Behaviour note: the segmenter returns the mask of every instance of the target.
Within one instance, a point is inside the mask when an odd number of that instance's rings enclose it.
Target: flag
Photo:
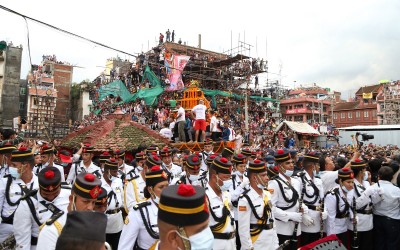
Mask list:
[[[165,87],[165,91],[171,91],[180,90],[184,88],[184,84],[182,80],[181,74],[184,68],[188,62],[190,58],[189,56],[181,55],[174,55],[172,60],[170,64],[170,73],[168,74],[168,78],[170,82],[170,84],[166,89]]]

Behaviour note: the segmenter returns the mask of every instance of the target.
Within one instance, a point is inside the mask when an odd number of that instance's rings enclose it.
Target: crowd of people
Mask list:
[[[307,249],[340,241],[345,249],[399,249],[400,217],[400,149],[393,145],[384,146],[368,145],[339,146],[329,149],[297,148],[295,143],[290,141],[286,145],[269,146],[265,149],[255,150],[246,143],[235,149],[227,146],[214,153],[214,141],[206,137],[201,152],[192,152],[187,149],[181,151],[168,145],[143,145],[133,152],[120,149],[99,153],[91,144],[83,144],[74,151],[61,148],[59,140],[52,142],[25,140],[23,131],[18,134],[10,129],[2,129],[0,148],[0,203],[1,207],[0,246],[4,249],[98,249],[106,245],[114,249],[195,249],[199,246],[203,249],[294,249],[301,247]],[[84,211],[97,211],[90,218],[99,218],[99,231],[87,226],[92,222],[79,219]],[[203,107],[194,107],[193,113],[198,119],[203,113]],[[85,237],[89,230],[94,230],[97,236]],[[178,124],[184,112],[178,107]],[[183,125],[178,125],[181,140]],[[196,127],[206,126],[201,121]],[[203,137],[198,132],[195,137]],[[78,248],[79,243],[86,247]]]

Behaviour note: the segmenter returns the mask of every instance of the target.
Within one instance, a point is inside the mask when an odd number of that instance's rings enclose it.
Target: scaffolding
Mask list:
[[[400,81],[395,81],[391,82],[386,82],[383,88],[383,94],[384,98],[383,105],[384,112],[383,113],[383,124],[399,124],[400,122]]]

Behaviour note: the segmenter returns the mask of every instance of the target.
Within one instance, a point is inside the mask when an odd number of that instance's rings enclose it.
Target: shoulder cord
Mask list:
[[[236,190],[235,182],[236,176],[237,175],[232,175],[232,178],[233,190]]]
[[[304,202],[306,203],[312,205],[310,204],[315,204],[319,197],[319,190],[314,183],[314,182],[308,179],[307,179],[305,175],[302,175],[301,178],[302,182],[306,182],[311,185],[311,186],[314,190],[313,194],[312,195],[308,195],[306,187],[304,192],[306,197],[309,198],[313,198],[314,196],[314,200],[310,202],[311,201]]]
[[[154,239],[159,239],[159,234],[152,229],[147,206],[144,206],[144,207],[139,207],[139,209],[141,216],[143,222],[146,229],[146,230],[150,236]],[[147,209],[146,210],[147,218],[147,221],[146,219],[143,210],[143,208]]]
[[[112,200],[112,198],[114,198],[116,202],[116,208],[119,208],[119,202],[114,191],[112,189],[108,195],[108,206],[109,206]]]
[[[224,227],[226,219],[229,213],[229,211],[225,206],[223,203],[223,207],[222,216],[219,218],[218,218],[211,207],[211,204],[207,195],[206,195],[209,208],[209,210],[213,218],[217,223],[215,225],[211,226],[210,227],[212,231],[217,231]]]
[[[346,214],[348,211],[348,210],[350,207],[349,203],[341,196],[340,196],[339,191],[339,190],[337,187],[335,190],[334,188],[334,193],[336,197],[337,202],[336,203],[337,214],[342,215]],[[342,199],[345,204],[345,208],[341,211],[339,205],[339,197]]]
[[[358,188],[359,188],[364,191],[365,191],[365,189],[362,185],[358,184],[354,184],[355,194],[356,192],[357,197],[360,197],[361,195],[359,191],[358,192]],[[367,204],[361,208],[359,209],[356,210],[358,211],[364,211],[367,207],[368,205],[372,206],[372,201],[368,204]]]
[[[299,197],[299,195],[298,193],[293,187],[290,183],[284,180],[278,176],[277,176],[276,180],[278,184],[282,195],[284,199],[287,203],[293,203],[291,207],[293,207],[294,206],[296,202]],[[291,199],[287,198],[284,192],[284,189],[280,181],[284,182],[291,190],[293,194]]]
[[[249,204],[252,211],[252,212],[257,220],[260,220],[264,222],[264,224],[267,220],[267,219],[271,217],[271,209],[267,202],[266,205],[263,201],[264,205],[264,208],[262,217],[261,217],[257,214],[256,209],[250,198],[247,194],[247,192],[243,194],[243,198],[244,196],[247,200]],[[267,217],[264,216],[267,215]]]
[[[11,206],[15,206],[19,204],[20,199],[18,199],[15,203],[10,200],[10,190],[12,182],[12,177],[13,176],[9,175],[7,180],[5,194],[6,199],[7,203]],[[22,187],[21,190],[21,197],[23,193]]]
[[[186,184],[186,177],[187,176],[183,175],[180,177],[180,181],[184,184]],[[191,183],[190,179],[188,179],[190,184],[191,184]]]

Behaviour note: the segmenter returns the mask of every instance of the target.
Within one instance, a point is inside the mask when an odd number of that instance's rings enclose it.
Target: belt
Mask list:
[[[213,232],[214,238],[217,239],[223,239],[227,240],[235,238],[235,232],[225,233],[221,233]]]
[[[106,214],[115,214],[119,212],[120,211],[122,210],[119,208],[116,209],[108,210],[107,209]]]
[[[368,209],[370,210],[362,210],[358,211],[357,209],[357,213],[362,214],[368,215],[373,214],[373,213],[372,209]]]
[[[273,223],[269,223],[271,224],[250,224],[250,229],[256,229],[269,230],[273,228]]]
[[[38,237],[31,236],[31,245],[36,246],[38,242]]]
[[[321,211],[321,207],[319,206],[305,204],[310,210],[319,211]]]
[[[337,218],[341,219],[346,218],[349,216],[349,213],[344,213],[346,214],[342,214],[338,215],[337,213],[336,218]]]

